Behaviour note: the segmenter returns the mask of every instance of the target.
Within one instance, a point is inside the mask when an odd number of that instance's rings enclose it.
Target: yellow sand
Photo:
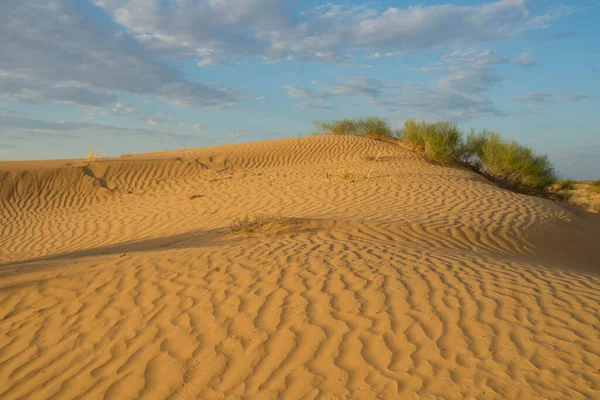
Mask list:
[[[81,160],[0,163],[0,399],[451,399],[561,399],[600,399],[600,216],[566,209],[548,200],[513,193],[497,187],[465,168],[434,166],[419,155],[392,143],[353,137],[310,137],[98,160],[87,167]],[[280,214],[285,220],[267,236],[240,237],[228,234],[232,219],[257,213]],[[355,182],[346,181],[348,170],[362,178]]]

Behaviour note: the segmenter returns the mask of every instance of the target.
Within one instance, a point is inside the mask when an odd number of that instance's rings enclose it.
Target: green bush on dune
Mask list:
[[[372,136],[393,137],[393,132],[391,126],[387,121],[377,117],[367,117],[363,118],[345,119],[329,121],[318,121],[314,122],[316,130],[312,133],[317,135],[322,134],[342,135],[363,136]]]
[[[532,149],[525,147],[512,140],[503,140],[498,133],[485,133],[477,138],[478,151],[475,155],[477,169],[497,179],[518,187],[526,189],[532,189],[537,191],[544,190],[554,183],[557,178],[554,170],[547,156],[535,154]]]
[[[424,121],[418,123],[412,120],[407,120],[404,125],[404,129],[400,135],[400,140],[407,142],[424,151],[426,156],[431,160],[444,164],[448,164],[459,157],[459,153],[462,147],[462,135],[456,125],[445,121],[441,121],[433,123],[427,123]]]
[[[531,149],[521,145],[513,140],[503,140],[498,133],[484,131],[470,133],[465,140],[456,125],[444,121],[431,123],[423,122],[418,123],[412,120],[406,120],[401,139],[425,151],[426,156],[433,161],[444,163],[455,161],[463,163],[497,181],[522,189],[538,191],[543,191],[556,181],[556,175],[551,163],[546,156],[535,154]]]
[[[445,165],[454,162],[462,163],[498,182],[521,190],[537,192],[544,191],[557,180],[555,171],[547,156],[537,154],[531,149],[520,144],[513,140],[503,140],[498,133],[485,131],[473,132],[465,137],[458,129],[456,124],[445,121],[433,122],[406,120],[403,129],[395,133],[388,122],[377,117],[367,117],[319,122],[315,122],[316,134],[348,135],[389,138],[397,137],[402,141],[410,144],[423,152],[429,160]]]

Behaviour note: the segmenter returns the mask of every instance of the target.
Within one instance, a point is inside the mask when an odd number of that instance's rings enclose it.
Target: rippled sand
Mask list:
[[[569,210],[547,200],[516,194],[499,188],[465,168],[436,166],[396,144],[354,137],[310,137],[99,160],[87,166],[78,160],[0,163],[0,399],[458,399],[467,398],[500,399],[600,398],[600,216]],[[284,222],[269,235],[241,237],[228,234],[232,219],[256,213],[280,213]],[[353,182],[343,180],[343,170],[370,177]]]

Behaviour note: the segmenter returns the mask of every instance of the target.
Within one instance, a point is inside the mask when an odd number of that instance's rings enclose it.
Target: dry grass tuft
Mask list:
[[[560,180],[556,182],[559,189],[560,190],[567,191],[574,190],[575,188],[576,182],[572,180]]]
[[[352,183],[361,181],[365,181],[371,179],[372,175],[372,167],[366,171],[359,170],[355,168],[345,168],[345,167],[333,172],[327,172],[327,177],[331,180],[335,182],[350,182]]]
[[[232,221],[230,229],[233,235],[242,236],[268,234],[282,227],[286,223],[286,219],[282,217],[279,213],[275,214],[256,214],[252,216],[246,216],[242,218],[236,218]]]
[[[378,155],[372,156],[370,155],[366,157],[366,160],[371,162],[375,162],[384,161],[386,160],[383,158],[382,159],[383,151],[382,151],[377,154]]]
[[[582,208],[590,212],[600,213],[600,181],[565,181],[569,184],[564,184],[562,180],[551,188],[553,194],[554,194],[562,201],[564,201]]]
[[[102,149],[96,149],[92,147],[89,147],[88,150],[87,155],[84,161],[86,164],[90,164],[94,162],[100,157],[104,154],[103,153]]]
[[[559,211],[561,212],[556,212],[555,215],[556,218],[568,223],[571,223],[572,221],[572,216],[570,213],[563,211]]]

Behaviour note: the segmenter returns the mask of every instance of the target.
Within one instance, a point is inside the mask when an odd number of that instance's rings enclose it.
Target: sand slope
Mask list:
[[[138,399],[323,399],[600,398],[600,221],[597,215],[572,211],[546,200],[504,191],[464,168],[436,166],[396,144],[354,137],[309,137],[99,160],[89,166],[78,160],[0,163],[0,399]],[[245,238],[228,235],[231,219],[256,213],[279,213],[290,220],[270,235]],[[340,179],[342,170],[370,174],[370,179],[350,183]]]

